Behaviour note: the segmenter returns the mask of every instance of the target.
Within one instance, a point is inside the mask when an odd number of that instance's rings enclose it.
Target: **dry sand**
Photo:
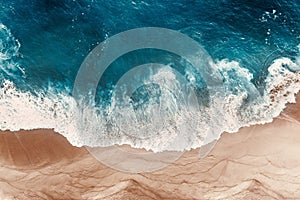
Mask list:
[[[114,170],[100,163],[84,148],[72,147],[64,137],[50,130],[39,130],[12,132],[5,131],[0,133],[0,199],[139,199],[250,199],[300,199],[300,103],[289,105],[282,115],[269,124],[247,127],[234,134],[224,133],[212,151],[205,158],[199,159],[199,149],[185,152],[181,158],[166,168],[150,173],[130,174]],[[298,94],[298,103],[300,99]]]

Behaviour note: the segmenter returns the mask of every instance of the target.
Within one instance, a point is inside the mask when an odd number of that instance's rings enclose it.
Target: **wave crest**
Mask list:
[[[234,61],[222,60],[216,63],[218,69],[224,78],[225,94],[212,96],[210,99],[210,106],[204,109],[199,112],[190,110],[183,112],[176,112],[168,119],[171,123],[156,136],[146,137],[138,137],[142,134],[137,132],[136,137],[130,132],[135,131],[134,127],[140,126],[137,130],[141,130],[142,124],[137,123],[126,120],[127,124],[124,127],[124,122],[125,116],[118,118],[115,116],[118,112],[108,116],[92,108],[87,107],[84,111],[78,109],[75,100],[66,93],[60,93],[50,88],[47,93],[41,93],[34,95],[28,92],[22,92],[15,88],[14,83],[7,80],[3,81],[0,91],[0,101],[1,119],[0,126],[1,130],[10,130],[14,131],[22,129],[52,128],[66,137],[74,146],[107,146],[117,144],[129,144],[134,147],[150,149],[154,151],[175,150],[186,150],[199,147],[219,138],[222,132],[235,132],[241,127],[271,122],[273,118],[278,116],[285,107],[286,103],[295,103],[295,95],[300,89],[300,72],[292,72],[289,68],[294,68],[299,66],[289,58],[281,58],[274,61],[272,65],[268,68],[269,74],[265,80],[266,86],[263,94],[261,95],[250,81],[253,77],[247,69],[240,67],[238,63]],[[83,111],[93,116],[94,121],[88,121],[78,124],[78,120],[82,120],[81,115]],[[121,120],[115,124],[123,124],[122,131],[112,123],[112,119]],[[159,73],[152,76],[158,81],[170,81],[164,79]],[[184,139],[174,143],[173,139],[177,137],[177,134],[181,134],[180,139]],[[173,77],[170,71],[164,69],[163,73],[167,73],[169,77]],[[118,113],[132,113],[133,110],[121,111]],[[169,82],[175,87],[174,82]]]
[[[281,113],[287,103],[295,103],[295,95],[300,89],[300,56],[293,61],[288,58],[275,59],[268,69],[268,75],[265,80],[264,92],[260,93],[252,82],[253,76],[248,69],[241,67],[237,61],[230,61],[226,59],[212,63],[223,77],[223,88],[214,88],[214,92],[209,95],[209,103],[199,109],[187,106],[193,98],[185,96],[182,83],[174,72],[171,67],[167,66],[159,70],[149,73],[150,78],[159,85],[165,86],[160,88],[148,84],[145,91],[159,96],[159,98],[147,99],[147,103],[139,102],[132,104],[120,104],[117,96],[113,96],[111,104],[105,109],[89,105],[80,110],[75,99],[66,92],[58,91],[54,85],[49,87],[47,91],[32,93],[22,91],[16,88],[14,82],[5,78],[16,75],[16,71],[25,73],[16,60],[19,55],[20,44],[5,26],[0,23],[0,68],[6,76],[1,77],[0,98],[0,108],[1,114],[0,129],[14,131],[25,129],[51,128],[63,135],[75,146],[108,146],[116,144],[128,144],[134,147],[150,149],[156,152],[171,150],[181,151],[199,147],[209,143],[219,138],[222,132],[235,132],[242,127],[270,122]],[[194,74],[190,71],[186,71],[186,77],[191,81],[196,81]],[[177,91],[176,95],[171,91]]]

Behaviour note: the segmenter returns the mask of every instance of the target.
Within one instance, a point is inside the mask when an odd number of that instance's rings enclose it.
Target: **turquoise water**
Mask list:
[[[200,146],[219,136],[224,131],[235,132],[238,128],[252,124],[268,122],[280,113],[286,103],[294,101],[293,94],[299,90],[297,83],[287,84],[287,79],[298,80],[300,32],[300,4],[297,0],[289,1],[255,1],[247,2],[223,0],[211,1],[196,0],[184,1],[99,1],[95,0],[71,1],[45,0],[37,1],[25,0],[0,1],[0,80],[2,85],[0,111],[1,118],[0,128],[13,130],[40,128],[53,128],[68,138],[73,145],[102,146],[125,143],[158,151],[168,149],[182,150]],[[178,31],[194,39],[205,49],[212,59],[215,67],[223,77],[223,93],[207,93],[205,81],[176,56],[164,51],[147,49],[134,51],[120,57],[107,69],[99,82],[95,99],[96,107],[87,105],[85,112],[77,108],[77,103],[72,96],[73,85],[78,71],[85,57],[100,43],[118,33],[131,29],[143,27],[162,27]],[[131,97],[132,107],[122,106],[114,96],[114,88],[117,81],[135,65],[156,61],[158,58],[166,68],[147,74],[147,79],[159,81],[158,85],[149,86],[136,91]],[[179,70],[182,75],[196,79],[195,87],[200,97],[200,111],[182,109],[185,103],[167,91],[158,88],[159,83],[169,85],[179,92],[183,82],[172,78],[172,69]],[[171,138],[182,134],[184,142],[180,145],[167,143]],[[275,86],[280,84],[285,87],[272,98],[270,92]],[[82,113],[93,117],[82,118]],[[160,103],[161,107],[151,107]]]

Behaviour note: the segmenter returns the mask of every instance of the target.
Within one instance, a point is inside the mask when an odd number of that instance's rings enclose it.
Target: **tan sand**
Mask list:
[[[152,173],[130,174],[111,169],[102,164],[89,154],[85,148],[72,147],[64,137],[50,130],[19,131],[14,133],[6,131],[0,133],[0,199],[139,199],[250,199],[300,199],[300,103],[289,106],[282,115],[269,124],[254,126],[242,129],[237,133],[232,134],[224,133],[212,151],[205,158],[199,159],[199,149],[186,152],[179,160],[165,168]]]

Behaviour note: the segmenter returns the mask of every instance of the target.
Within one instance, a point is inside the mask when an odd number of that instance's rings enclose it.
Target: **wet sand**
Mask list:
[[[165,168],[154,172],[133,174],[117,171],[102,164],[93,157],[84,147],[80,148],[74,147],[62,136],[51,130],[38,130],[11,132],[5,131],[0,133],[0,199],[140,199],[265,199],[300,199],[300,103],[288,105],[287,109],[271,123],[243,128],[237,133],[224,133],[211,152],[205,158],[199,159],[199,149],[186,152],[175,162]],[[300,99],[298,94],[298,103]]]

